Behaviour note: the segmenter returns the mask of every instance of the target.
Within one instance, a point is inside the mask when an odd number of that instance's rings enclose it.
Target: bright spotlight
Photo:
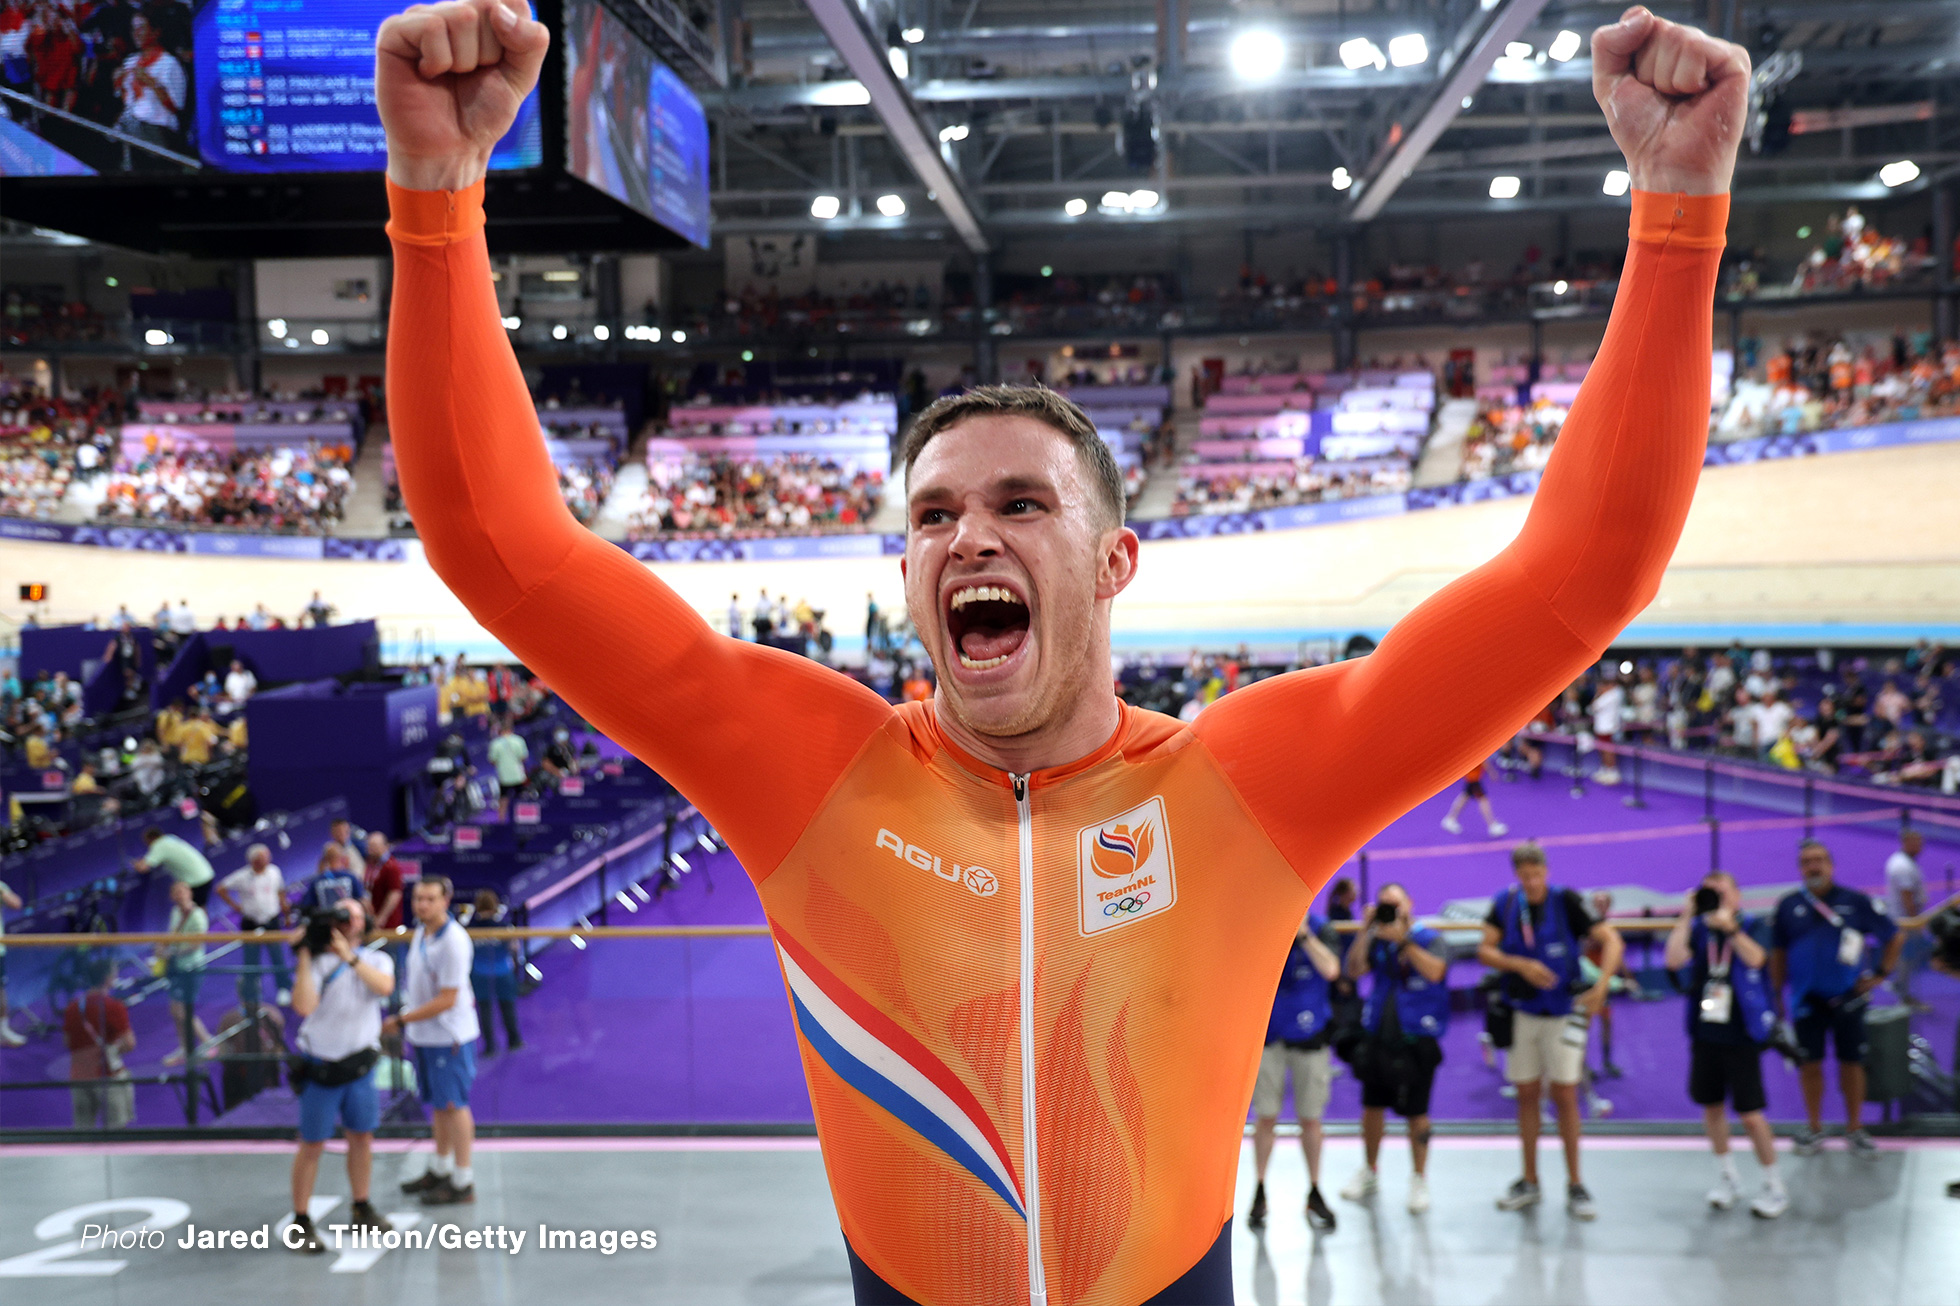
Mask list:
[[[660,327],[655,326],[647,329],[645,333],[645,337],[649,342],[658,343],[662,340],[662,331]]]
[[[909,78],[909,55],[901,45],[888,48],[888,61],[894,75],[903,80]]]
[[[568,329],[563,323],[553,325],[551,331],[552,339],[561,341],[567,339],[569,333]]]
[[[1518,41],[1508,42],[1505,48],[1505,57],[1517,60],[1529,60],[1535,51],[1528,42]]]
[[[1912,181],[1920,175],[1920,169],[1917,164],[1910,160],[1900,160],[1884,166],[1878,173],[1880,181],[1888,187],[1897,187]]]
[[[1424,36],[1419,33],[1410,33],[1391,38],[1388,48],[1389,61],[1396,67],[1407,67],[1422,64],[1427,60],[1429,51]]]
[[[1615,168],[1607,173],[1603,182],[1602,189],[1604,194],[1614,197],[1625,195],[1630,187],[1630,177],[1627,171]]]
[[[1286,49],[1283,39],[1275,32],[1261,27],[1241,31],[1233,37],[1228,50],[1228,62],[1235,76],[1244,81],[1253,82],[1269,81],[1278,75],[1285,63]]]
[[[879,212],[890,219],[904,216],[907,211],[905,201],[899,196],[895,194],[886,194],[878,197],[876,203]]]
[[[296,337],[288,336],[283,341],[284,346],[288,348],[298,348],[300,343]]]
[[[1569,284],[1565,279],[1559,279],[1553,285],[1553,293],[1557,296],[1562,296],[1568,292]]]
[[[286,337],[288,329],[288,323],[282,318],[275,318],[268,321],[267,328],[270,334],[276,339],[282,339]]]
[[[812,217],[821,220],[831,220],[838,216],[841,206],[839,198],[832,195],[820,195],[811,200],[810,213]]]
[[[834,81],[820,83],[811,90],[811,103],[825,107],[843,107],[869,105],[870,101],[869,91],[862,83],[855,81]]]
[[[1081,198],[1070,198],[1064,205],[1065,214],[1070,217],[1078,217],[1084,215],[1087,211],[1088,205],[1086,200]]]
[[[1581,47],[1582,39],[1576,31],[1566,29],[1560,31],[1549,46],[1547,52],[1554,61],[1563,62],[1570,60]]]
[[[971,131],[967,124],[954,124],[942,128],[939,133],[939,139],[941,143],[955,142],[967,139]]]
[[[1331,177],[1331,185],[1338,191],[1346,191],[1353,185],[1353,179],[1347,167],[1336,167],[1333,171]]]
[[[1127,210],[1130,206],[1130,196],[1126,193],[1111,190],[1101,197],[1101,206],[1108,209]]]
[[[608,341],[610,335],[610,330],[608,326],[603,324],[598,324],[593,327],[592,334],[595,340],[602,342]]]
[[[1630,661],[1623,660],[1619,665],[1618,671],[1622,675],[1631,675],[1634,670],[1634,664]]]
[[[903,30],[901,34],[903,41],[908,44],[917,44],[923,42],[925,35],[924,29],[919,27],[911,27]]]
[[[145,331],[145,343],[150,346],[161,346],[171,343],[171,336],[162,329],[151,328]]]
[[[1128,199],[1129,206],[1133,209],[1138,210],[1154,209],[1160,205],[1161,197],[1158,192],[1147,189],[1139,189],[1129,194]]]
[[[685,343],[687,339],[687,335],[684,330],[676,329],[671,334],[671,338],[673,342],[678,344]]]
[[[752,350],[744,349],[741,353],[741,358],[744,363],[754,361],[754,354]]]
[[[1516,176],[1495,176],[1490,183],[1489,194],[1491,198],[1508,200],[1518,197],[1521,189],[1521,180]]]
[[[1352,71],[1371,66],[1378,69],[1385,66],[1385,59],[1379,48],[1368,38],[1356,37],[1342,43],[1337,50],[1344,66]]]
[[[522,322],[521,318],[517,316],[507,316],[501,319],[503,327],[507,330],[514,331],[520,329]]]
[[[330,341],[329,333],[325,329],[317,328],[311,332],[310,338],[312,343],[317,346],[327,345]]]

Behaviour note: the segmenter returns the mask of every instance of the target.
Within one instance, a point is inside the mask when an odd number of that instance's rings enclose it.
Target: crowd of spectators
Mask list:
[[[15,92],[127,136],[181,153],[189,153],[193,48],[191,5],[179,0],[5,0],[0,5],[0,84]],[[26,116],[9,108],[10,117]]]
[[[1799,264],[1788,284],[1788,292],[1795,295],[1840,293],[1884,289],[1897,282],[1924,277],[1935,265],[1929,236],[1924,234],[1914,239],[1884,235],[1853,205],[1843,212],[1830,214],[1817,242]],[[1763,290],[1764,260],[1753,252],[1732,262],[1729,281],[1732,293],[1751,297]]]
[[[881,279],[875,283],[866,279],[854,290],[839,295],[814,289],[791,295],[751,288],[722,297],[720,326],[741,335],[758,334],[785,328],[806,329],[834,329],[847,324],[859,327],[891,326],[930,313],[937,295],[923,280],[911,285]]]
[[[0,293],[0,336],[8,346],[19,348],[46,343],[62,343],[103,339],[106,332],[106,320],[86,302],[68,299],[63,287],[50,285],[8,285]]]
[[[1310,459],[1294,460],[1291,471],[1263,470],[1249,471],[1243,474],[1199,474],[1189,470],[1180,472],[1172,513],[1178,515],[1251,511],[1406,491],[1411,483],[1411,469],[1406,459],[1385,460],[1378,465],[1336,472]]]
[[[1481,407],[1463,441],[1463,463],[1461,479],[1472,480],[1543,468],[1570,409],[1568,404],[1541,397],[1528,405],[1500,402],[1485,402]]]
[[[644,499],[629,516],[629,541],[679,534],[730,534],[755,531],[826,532],[860,530],[875,513],[884,495],[884,478],[879,472],[850,470],[833,460],[811,455],[784,455],[763,459],[693,456],[681,462],[656,462],[650,469],[650,483]]]
[[[312,443],[303,448],[287,446],[249,452],[172,447],[152,440],[141,456],[124,456],[113,471],[97,515],[107,521],[192,525],[218,525],[315,534],[340,519],[353,485],[354,450],[348,445]]]
[[[51,518],[73,484],[99,476],[113,455],[113,437],[106,426],[119,416],[121,399],[111,391],[90,390],[73,400],[45,395],[35,386],[0,377],[0,515],[41,519]]]

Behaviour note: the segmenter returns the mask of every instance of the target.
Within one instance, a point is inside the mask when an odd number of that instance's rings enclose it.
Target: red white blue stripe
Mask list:
[[[1119,834],[1104,830],[1098,833],[1098,844],[1106,850],[1122,853],[1134,859],[1136,855],[1136,841],[1126,834]]]
[[[798,1026],[809,1045],[833,1072],[999,1195],[1016,1214],[1027,1217],[1018,1176],[1000,1133],[966,1085],[924,1045],[847,986],[795,940],[777,930],[778,951],[791,992]]]

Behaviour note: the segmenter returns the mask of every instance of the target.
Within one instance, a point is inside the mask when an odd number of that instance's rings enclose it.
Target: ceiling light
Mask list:
[[[906,205],[902,197],[895,194],[887,194],[877,197],[876,206],[881,214],[889,218],[895,218],[904,216],[906,212]]]
[[[555,269],[542,272],[542,279],[547,282],[560,283],[575,283],[579,281],[581,275],[578,271],[570,269]]]
[[[1517,176],[1494,176],[1489,187],[1490,198],[1506,200],[1515,198],[1520,194],[1521,182]]]
[[[971,131],[967,124],[954,124],[942,128],[939,133],[939,139],[941,143],[955,142],[967,139]]]
[[[144,337],[146,345],[153,346],[162,346],[171,343],[171,336],[163,330],[155,328],[147,329]]]
[[[925,35],[924,29],[919,27],[910,27],[903,30],[901,39],[908,44],[917,44],[923,42]]]
[[[551,335],[554,340],[565,340],[569,334],[568,328],[563,324],[554,324],[551,330]]]
[[[870,103],[869,91],[858,81],[834,81],[815,84],[811,93],[811,103],[826,107],[845,107],[866,105]]]
[[[1064,205],[1065,214],[1070,217],[1079,217],[1086,213],[1088,207],[1087,200],[1080,198],[1070,198]]]
[[[1469,110],[1473,107],[1474,101],[1474,97],[1470,95],[1465,95],[1460,102],[1460,108],[1465,111]]]
[[[744,349],[741,353],[741,358],[744,363],[754,361],[754,354],[752,350]]]
[[[1364,37],[1356,37],[1342,43],[1337,50],[1344,66],[1352,71],[1373,65],[1378,69],[1385,66],[1385,57],[1372,41]]]
[[[1557,296],[1562,296],[1568,292],[1569,284],[1565,279],[1559,279],[1553,285],[1553,293]]]
[[[1884,166],[1879,172],[1879,180],[1888,187],[1897,187],[1912,181],[1920,175],[1920,169],[1917,164],[1910,160],[1900,160]]]
[[[909,77],[909,55],[902,46],[888,47],[888,61],[894,75],[903,80]]]
[[[687,339],[687,335],[684,330],[676,329],[671,334],[671,338],[674,343],[685,343]],[[658,331],[656,328],[656,340],[658,337]]]
[[[519,329],[522,324],[521,318],[517,316],[507,316],[502,319],[502,326],[507,330],[514,331]]]
[[[1614,197],[1624,196],[1630,188],[1630,177],[1628,171],[1615,169],[1608,172],[1604,179],[1602,189],[1604,194]]]
[[[105,278],[105,285],[112,288],[119,286],[119,281],[117,277],[113,276],[109,276]]]
[[[1512,59],[1523,60],[1529,60],[1534,53],[1534,49],[1528,42],[1518,41],[1508,42],[1505,48],[1505,56]]]
[[[330,341],[329,333],[325,329],[317,328],[311,332],[310,340],[315,346],[326,346]]]
[[[592,334],[595,340],[602,342],[608,341],[610,335],[610,330],[608,326],[604,324],[597,324],[592,329]]]
[[[1228,63],[1235,76],[1247,82],[1269,81],[1278,75],[1285,63],[1286,49],[1283,39],[1271,29],[1255,28],[1241,31],[1233,37],[1228,50]]]
[[[1153,209],[1159,206],[1161,202],[1161,195],[1154,190],[1140,189],[1130,193],[1128,200],[1131,208],[1139,210]]]
[[[1582,41],[1580,35],[1575,31],[1567,29],[1560,31],[1548,47],[1548,53],[1552,59],[1561,62],[1569,61],[1579,51]]]
[[[289,336],[284,339],[284,346],[288,348],[298,348],[300,343],[296,337]]]
[[[830,195],[820,195],[811,200],[810,213],[812,217],[821,220],[829,220],[837,217],[841,207],[838,197]]]
[[[1041,269],[1041,275],[1045,278],[1053,276],[1053,269],[1052,265],[1043,265]]]
[[[1419,33],[1410,33],[1391,38],[1388,48],[1389,61],[1396,67],[1407,67],[1422,64],[1427,60],[1429,51],[1424,36]]]
[[[1130,205],[1130,196],[1126,193],[1111,190],[1101,197],[1101,207],[1109,209],[1127,210]]]
[[[283,339],[287,334],[289,324],[282,318],[275,318],[268,321],[267,326],[268,332],[276,339]]]
[[[1333,171],[1331,177],[1331,185],[1338,191],[1345,191],[1353,185],[1353,179],[1347,167],[1336,167]]]

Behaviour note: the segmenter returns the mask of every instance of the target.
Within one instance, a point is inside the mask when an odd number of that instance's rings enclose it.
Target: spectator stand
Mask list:
[[[1082,408],[1112,452],[1124,476],[1127,501],[1134,505],[1147,480],[1149,462],[1162,454],[1171,399],[1169,385],[1112,385],[1072,384],[1062,391]]]

